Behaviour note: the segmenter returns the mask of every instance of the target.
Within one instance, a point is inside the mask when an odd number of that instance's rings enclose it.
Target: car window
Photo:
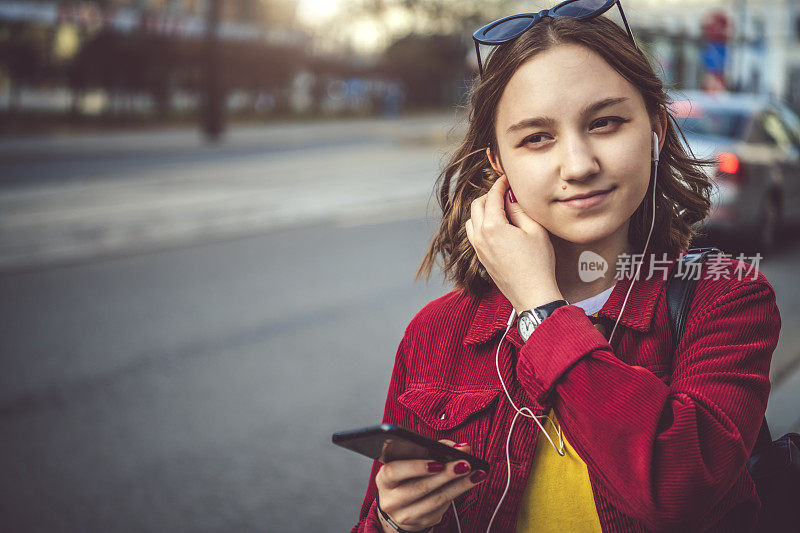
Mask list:
[[[779,108],[780,117],[785,127],[796,147],[800,148],[800,118],[790,109],[782,103]]]
[[[763,114],[757,116],[753,122],[752,127],[747,138],[747,142],[758,144],[769,144],[773,145],[776,144],[776,139],[767,130],[766,116]]]
[[[730,138],[741,138],[749,119],[749,114],[745,111],[735,109],[717,108],[709,108],[692,101],[675,101],[670,106],[673,115],[684,133],[705,136],[716,136]]]
[[[763,127],[765,131],[775,144],[783,148],[788,148],[793,145],[793,140],[788,132],[783,125],[778,115],[772,111],[768,111],[763,116],[762,121]]]

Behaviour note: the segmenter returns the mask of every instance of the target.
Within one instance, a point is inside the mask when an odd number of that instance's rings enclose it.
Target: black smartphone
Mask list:
[[[482,470],[488,473],[491,467],[488,462],[475,456],[432,439],[404,427],[392,424],[383,424],[367,427],[337,432],[332,435],[332,443],[379,461],[385,464],[393,460],[414,459],[431,459],[444,463],[456,460],[466,460],[471,466],[471,470]]]

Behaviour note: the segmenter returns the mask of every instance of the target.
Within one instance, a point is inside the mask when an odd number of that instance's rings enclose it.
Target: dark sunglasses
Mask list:
[[[473,35],[478,61],[480,76],[483,77],[483,72],[479,48],[479,44],[490,45],[499,45],[516,39],[544,17],[569,17],[584,20],[599,16],[617,4],[624,24],[632,43],[636,45],[619,0],[566,0],[552,8],[543,10],[537,13],[525,13],[508,16],[494,21],[478,29]]]

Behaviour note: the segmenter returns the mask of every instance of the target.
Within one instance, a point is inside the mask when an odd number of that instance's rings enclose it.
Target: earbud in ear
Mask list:
[[[657,164],[659,160],[659,148],[658,144],[659,140],[656,132],[654,131],[652,132],[653,142],[653,158],[656,163]]]

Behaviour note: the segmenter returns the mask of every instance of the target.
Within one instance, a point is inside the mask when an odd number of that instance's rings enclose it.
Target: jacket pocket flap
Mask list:
[[[498,390],[478,390],[456,391],[433,388],[413,388],[400,395],[398,399],[399,403],[409,409],[422,419],[426,424],[437,430],[450,430],[465,422],[469,417],[488,407],[502,391]]]

